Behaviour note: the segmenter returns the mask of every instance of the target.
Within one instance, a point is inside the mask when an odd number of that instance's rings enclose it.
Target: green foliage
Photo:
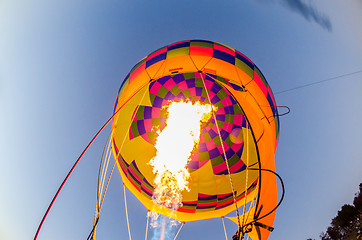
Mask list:
[[[361,215],[362,211],[362,194],[361,196],[362,188],[362,183],[360,183],[359,188],[359,192],[358,196],[357,193],[354,199],[353,204],[357,210],[358,210]]]
[[[346,204],[342,206],[340,212],[339,210],[337,216],[332,219],[331,224],[327,229],[325,233],[321,233],[320,238],[322,240],[343,240],[362,239],[361,233],[362,227],[361,223],[362,219],[361,220],[362,214],[362,182],[359,185],[359,192],[355,194],[355,199],[354,197],[353,205]]]
[[[343,205],[340,211],[339,210],[337,216],[333,219],[331,224],[336,228],[344,228],[342,229],[348,228],[349,225],[355,220],[358,215],[358,211],[355,207],[355,206],[349,205],[347,204]]]

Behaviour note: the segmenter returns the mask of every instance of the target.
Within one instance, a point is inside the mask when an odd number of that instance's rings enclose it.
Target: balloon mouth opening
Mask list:
[[[153,169],[155,176],[154,182],[155,186],[155,190],[152,198],[154,203],[175,210],[182,205],[182,192],[191,190],[189,189],[190,174],[187,169],[187,165],[191,158],[193,151],[197,148],[200,141],[201,129],[214,115],[216,107],[211,104],[205,103],[198,101],[193,102],[189,101],[171,101],[165,106],[166,114],[166,119],[165,126],[162,130],[158,130],[155,144],[156,154],[149,162]]]

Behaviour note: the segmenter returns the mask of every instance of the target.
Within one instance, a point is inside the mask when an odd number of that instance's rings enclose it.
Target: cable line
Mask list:
[[[362,70],[360,70],[358,71],[341,75],[334,77],[333,77],[318,81],[307,84],[302,85],[288,89],[280,91],[275,93],[275,95],[278,94],[292,91],[298,89],[303,88],[314,85],[319,84],[325,82],[331,81],[336,79],[341,78],[348,76],[354,75],[362,72]]]

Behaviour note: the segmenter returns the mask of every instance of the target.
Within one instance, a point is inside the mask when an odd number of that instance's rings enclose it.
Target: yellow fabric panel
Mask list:
[[[241,84],[242,85],[246,86],[251,80],[252,82],[252,77],[251,77],[246,73],[239,68],[235,66],[236,71],[238,76],[238,78]],[[237,60],[239,61],[240,60],[236,59]]]
[[[158,61],[160,62],[155,63],[147,68],[146,69],[147,72],[151,78],[152,79],[157,79],[163,76],[165,64],[165,60]]]
[[[150,105],[149,97],[147,97],[148,91],[147,84],[143,89],[126,103],[124,105],[122,108],[115,116],[112,128],[113,128],[113,138],[119,148],[123,147],[122,148],[121,151],[122,154],[125,158],[124,154],[133,154],[137,153],[142,154],[147,154],[147,151],[139,151],[137,145],[132,147],[132,145],[128,147],[129,137],[129,128],[131,125],[133,114],[136,108],[141,104]],[[119,101],[119,105],[122,105],[124,102]],[[123,143],[126,145],[122,147]]]
[[[172,74],[177,73],[192,72],[196,72],[197,70],[191,59],[189,55],[185,55],[187,56],[181,56],[168,59],[166,59],[165,64],[164,73],[163,71],[163,76],[171,75]]]
[[[198,71],[203,69],[208,62],[213,58],[209,56],[192,55],[189,56],[193,59],[192,60],[196,66],[196,67]]]
[[[127,85],[125,90],[123,92],[119,97],[117,105],[118,107],[122,104],[129,99],[133,97],[134,93],[135,93],[143,86],[150,81],[150,79],[147,73],[143,72],[144,73],[139,74],[135,79]]]
[[[244,214],[241,214],[239,217],[239,221],[237,216],[233,217],[224,217],[228,219],[229,219],[234,222],[234,223],[238,225],[240,220],[241,225],[244,221],[244,223],[248,223],[253,221],[253,219],[255,211],[255,207],[254,205],[251,209]]]
[[[240,71],[241,72],[244,74],[245,74],[251,79],[254,73],[253,69],[251,68],[246,64],[242,61],[237,58],[235,58],[235,65]]]
[[[195,198],[189,200],[185,198],[186,201],[192,201],[198,198],[197,194],[198,192],[202,192],[206,194],[210,194],[211,195],[215,193],[217,182],[212,170],[212,167],[210,162],[208,162],[202,167],[196,171],[195,171],[191,173],[190,184],[191,189],[195,189],[196,196],[193,193],[194,197]]]
[[[129,81],[130,83],[140,75],[145,74],[147,74],[147,72],[145,72],[145,68],[146,64],[144,63],[143,63],[132,71],[129,76]],[[148,77],[149,79],[149,76]]]
[[[231,64],[221,60],[220,59],[212,58],[205,66],[204,68],[216,70],[216,75],[227,78],[228,79],[235,80],[233,81],[238,82],[238,76],[236,72],[235,66]]]

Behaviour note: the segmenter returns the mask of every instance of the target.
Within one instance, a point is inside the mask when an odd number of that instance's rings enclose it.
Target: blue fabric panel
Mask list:
[[[162,53],[146,61],[146,68],[147,68],[152,65],[162,60],[166,59],[167,53],[167,52],[163,53]]]
[[[213,52],[213,57],[227,62],[231,64],[235,65],[235,57],[225,52],[218,50],[214,49]]]

